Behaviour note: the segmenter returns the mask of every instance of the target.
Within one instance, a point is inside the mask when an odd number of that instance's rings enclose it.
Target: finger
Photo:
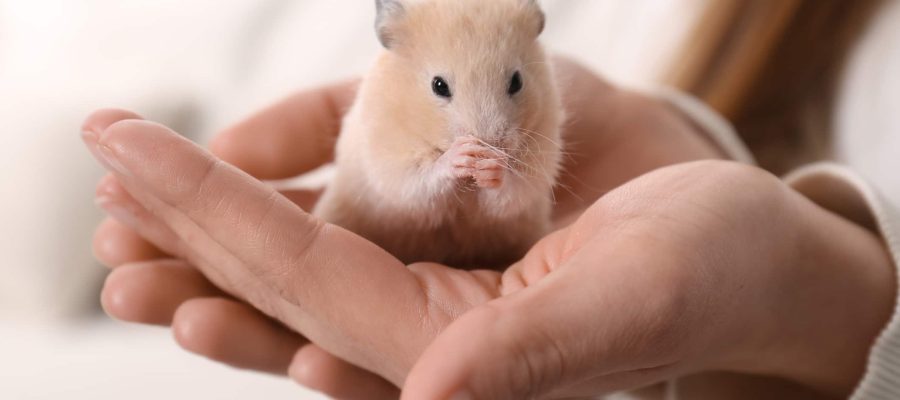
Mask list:
[[[141,116],[131,111],[126,110],[109,108],[110,109],[101,109],[94,112],[84,121],[81,127],[82,132],[101,132],[109,126],[119,121],[132,119],[139,120],[143,119]]]
[[[218,135],[211,143],[212,152],[223,160],[234,165],[259,179],[281,179],[295,176],[314,169],[330,160],[333,155],[335,140],[339,133],[342,116],[349,107],[355,95],[358,81],[354,80],[299,93],[264,110]]]
[[[184,259],[193,260],[195,264],[212,260],[213,264],[224,265],[234,264],[228,254],[218,254],[210,258],[201,257],[161,220],[130,195],[114,177],[110,176],[103,180],[99,186],[106,200],[98,203],[105,209],[130,224],[134,230],[153,243]],[[148,290],[156,290],[151,283],[127,286],[119,291],[110,291],[106,299],[125,299],[130,301],[128,305],[116,308],[108,307],[108,312],[118,318],[135,322],[162,324],[168,324],[176,307],[188,297],[182,296],[174,296],[165,289],[157,292],[149,292],[158,296],[147,298]],[[181,287],[176,283],[172,288],[180,288],[186,285],[192,285],[201,292],[189,296],[198,297],[212,294],[221,295],[221,291],[207,292],[214,286],[198,272],[193,272],[197,279],[181,281]],[[308,205],[316,201],[320,193],[313,191],[293,191],[288,193],[292,200],[303,205]],[[220,279],[218,282],[224,290],[234,294],[235,287]],[[250,287],[255,284],[246,279],[236,279],[232,281],[243,281],[244,287]],[[219,275],[216,271],[208,278],[215,280]],[[149,317],[146,313],[149,308],[154,315]],[[141,281],[133,279],[128,281],[134,283]],[[129,305],[136,302],[136,306]]]
[[[544,298],[545,304],[541,305],[533,294],[530,299],[511,302],[506,300],[473,309],[455,321],[432,342],[414,366],[405,382],[402,399],[432,400],[481,399],[511,400],[529,398],[540,398],[562,382],[561,371],[570,367],[571,357],[579,357],[564,340],[560,333],[552,325],[566,326],[574,330],[580,326],[547,309],[546,302],[569,301],[574,299]],[[525,290],[515,296],[520,299],[529,292]],[[541,321],[540,325],[529,321]]]
[[[383,364],[382,357],[376,357],[377,348],[364,355],[342,345],[359,339],[337,336],[369,332],[367,340],[380,345],[397,347],[383,350],[402,355],[400,362],[390,373],[394,379],[400,380],[417,354],[410,344],[424,345],[426,338],[414,336],[420,332],[422,310],[428,301],[418,282],[400,262],[375,245],[345,230],[322,223],[267,186],[233,167],[219,161],[182,137],[162,126],[144,121],[128,120],[115,123],[96,136],[86,135],[84,140],[116,172],[117,177],[135,198],[162,218],[180,237],[205,243],[206,256],[213,257],[229,252],[236,262],[207,263],[217,268],[203,271],[217,283],[232,289],[269,315],[277,316],[331,351],[343,351],[338,355],[365,367]],[[381,313],[386,309],[411,310],[398,314],[393,323],[412,337],[399,338],[383,329],[385,321],[367,317]],[[347,300],[335,303],[334,297]],[[388,290],[393,296],[382,296]]]
[[[113,218],[105,218],[95,232],[93,242],[93,251],[96,258],[104,265],[110,268],[114,268],[127,263],[163,258],[166,254],[145,240],[132,229]]]
[[[110,316],[123,321],[166,326],[170,325],[176,310],[181,304],[193,298],[216,296],[225,296],[222,292],[212,285],[197,270],[181,260],[167,259],[126,264],[114,270],[107,278],[102,291],[101,300],[104,309]]]
[[[306,341],[300,336],[261,314],[246,304],[222,298],[201,298],[189,300],[177,308],[172,326],[176,341],[187,350],[206,357],[238,368],[254,370],[282,375],[286,374],[289,365],[294,354]]]
[[[337,358],[314,344],[309,344],[302,347],[295,355],[288,372],[289,376],[301,385],[323,393],[333,398],[341,400],[395,400],[399,398],[399,389],[382,378],[361,368],[357,367]]]
[[[678,331],[665,316],[678,315],[667,303],[650,296],[642,303],[633,301],[634,297],[625,295],[648,286],[641,284],[640,261],[620,263],[626,272],[597,269],[598,252],[576,254],[536,284],[472,310],[455,321],[432,342],[417,362],[406,380],[402,399],[505,399],[542,398],[563,389],[566,395],[589,395],[628,388],[635,384],[656,382],[671,374]],[[606,236],[591,239],[584,248],[597,249],[608,243],[613,247],[624,247]],[[609,254],[614,261],[619,254]]]
[[[201,232],[180,236],[172,230],[170,224],[157,217],[157,213],[152,208],[160,209],[164,207],[158,199],[153,198],[142,202],[134,198],[122,184],[122,175],[113,174],[102,181],[98,187],[98,194],[103,193],[102,197],[106,201],[98,201],[99,205],[122,221],[131,225],[135,231],[158,247],[179,258],[189,260],[194,266],[209,265],[234,265],[241,264],[232,255],[210,240]],[[217,286],[232,295],[240,297],[235,288],[240,285],[248,287],[259,287],[260,283],[253,277],[245,273],[238,277],[226,276],[217,270],[208,268],[202,273]],[[105,129],[102,123],[116,123],[109,115],[127,117],[135,116],[124,111],[110,110],[101,110],[92,114],[83,125],[92,129]],[[96,133],[87,130],[82,134],[89,149],[109,171],[121,170],[122,166],[117,161],[113,165],[99,150],[96,140]],[[194,248],[214,248],[209,258],[201,257]],[[192,246],[181,246],[188,241]]]
[[[552,233],[546,236],[533,246],[522,260],[510,266],[503,274],[501,280],[501,296],[507,296],[536,284],[551,273],[554,267],[560,265],[564,259],[568,258],[569,249],[574,243],[579,245],[578,240],[584,240],[577,235],[571,235],[572,229],[564,229]]]
[[[224,295],[214,287],[195,269],[180,260],[157,260],[126,265],[110,274],[103,289],[102,300],[104,308],[111,316],[124,321],[167,326],[171,324],[176,311],[183,304],[192,299]],[[247,330],[238,338],[268,341],[284,340],[282,327],[271,323],[261,327],[258,319],[267,319],[259,313],[255,319],[245,315],[245,310],[224,302],[209,302],[206,306],[191,305],[202,310],[182,310],[179,340],[186,347],[205,356],[246,368],[282,373],[281,363],[285,357],[279,355],[269,362],[260,362],[262,358],[252,357],[248,359],[243,352],[223,352],[216,346],[228,346],[218,343],[235,339],[235,330]],[[398,390],[379,377],[347,363],[312,345],[307,345],[294,357],[291,367],[291,376],[300,383],[340,399],[381,399],[398,398]],[[207,321],[197,321],[192,313],[209,311],[209,307],[216,309],[211,311],[215,320],[214,326],[205,326],[206,331],[197,332],[191,324],[205,324]],[[236,326],[249,321],[251,326]],[[296,341],[290,339],[287,343],[293,345]],[[274,346],[275,351],[285,347]],[[262,348],[273,355],[269,348]],[[222,328],[218,333],[212,330]]]
[[[118,273],[111,274],[108,278],[102,297],[103,304],[110,315],[122,320],[152,324],[168,325],[177,307],[190,298],[224,294],[216,288],[196,269],[181,260],[157,260],[157,261],[133,265]],[[103,193],[104,201],[97,201],[105,209],[110,210],[122,220],[130,224],[130,228],[114,225],[130,232],[139,232],[142,236],[182,257],[193,257],[180,238],[165,224],[133,198],[113,176],[107,176],[98,186],[98,192]],[[303,191],[293,191],[288,193],[292,200],[304,205],[314,202],[318,198],[319,192]],[[139,244],[147,244],[141,240]]]
[[[132,232],[119,240],[129,240],[131,243],[122,243],[136,248],[132,250],[145,250],[141,246],[149,246],[158,251],[180,258],[185,258],[184,248],[180,240],[172,230],[132,197],[113,175],[106,175],[97,186],[96,204],[114,218],[119,226],[126,226],[118,230],[127,230]],[[133,249],[127,248],[111,250],[114,251],[125,252]],[[114,239],[106,239],[113,242],[108,245],[117,245]],[[114,234],[119,232],[110,232]]]
[[[166,253],[159,250],[157,246],[167,249],[172,256],[184,257],[184,246],[176,234],[166,225],[131,196],[112,175],[107,175],[98,183],[96,203],[114,218],[103,221],[95,237],[95,252],[105,265],[117,266],[129,262],[162,258]],[[315,190],[292,190],[282,193],[291,201],[304,209],[310,210],[314,206],[322,192]]]
[[[145,265],[123,271],[124,276],[119,280],[117,274],[111,275],[102,298],[108,313],[115,317],[130,321],[164,325],[169,324],[177,307],[189,298],[223,294],[209,280],[215,280],[223,290],[233,294],[233,287],[216,272],[205,278],[199,271],[187,271],[182,268],[175,270],[171,268],[161,270],[160,265]],[[98,193],[103,193],[104,201],[98,201],[102,208],[125,223],[142,237],[180,259],[190,261],[197,265],[202,262],[211,262],[221,264],[233,263],[233,259],[226,254],[218,254],[214,257],[207,259],[198,256],[192,247],[187,245],[167,224],[130,195],[114,176],[107,176],[98,186]],[[149,275],[158,278],[144,283],[140,275]],[[169,287],[166,281],[177,275],[183,275]],[[164,287],[160,289],[155,286],[158,281]],[[122,285],[109,284],[123,281]],[[194,268],[185,263],[183,267]],[[252,281],[244,284],[253,285]]]

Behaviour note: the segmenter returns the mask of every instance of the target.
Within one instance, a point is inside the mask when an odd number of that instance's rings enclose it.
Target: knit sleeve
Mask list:
[[[879,234],[884,241],[895,266],[900,265],[900,208],[888,201],[870,184],[849,168],[834,163],[823,163],[808,166],[800,169],[787,176],[784,180],[794,188],[821,206]],[[855,400],[900,399],[900,307],[900,301],[896,301],[893,315],[875,342],[870,352],[865,373],[851,398]]]
[[[821,163],[803,167],[787,175],[783,180],[790,186],[820,206],[878,234],[885,243],[895,267],[900,265],[900,205],[889,202],[877,189],[849,167],[833,163]],[[894,313],[886,327],[882,331],[871,349],[865,374],[852,395],[852,400],[900,400],[900,298],[895,303]],[[753,164],[754,159],[730,124],[706,105],[690,96],[672,89],[653,90],[655,96],[666,101],[689,118],[706,133],[709,139],[718,145],[721,150],[733,160]]]

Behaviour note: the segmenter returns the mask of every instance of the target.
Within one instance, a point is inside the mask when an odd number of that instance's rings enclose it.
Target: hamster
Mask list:
[[[347,113],[336,147],[336,173],[313,213],[325,220],[359,234],[406,262],[437,262],[464,269],[505,267],[519,258],[550,229],[552,195],[562,155],[560,129],[563,118],[563,107],[548,59],[537,39],[544,27],[544,14],[535,0],[377,0],[376,34],[384,48],[359,87],[357,98]]]

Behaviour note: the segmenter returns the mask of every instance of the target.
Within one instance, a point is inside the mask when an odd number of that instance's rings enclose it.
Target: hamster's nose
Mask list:
[[[506,147],[515,141],[514,139],[516,132],[514,129],[509,129],[502,127],[491,126],[489,127],[482,127],[478,129],[468,129],[462,130],[458,133],[461,137],[466,136],[473,136],[486,145],[494,147]]]

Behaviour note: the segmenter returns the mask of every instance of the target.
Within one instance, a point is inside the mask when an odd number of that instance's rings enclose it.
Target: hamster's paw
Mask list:
[[[452,176],[458,179],[472,179],[480,188],[498,188],[502,182],[504,167],[501,157],[497,152],[481,143],[477,138],[470,136],[464,136],[456,139],[449,149],[442,156],[449,164],[452,170]]]
[[[498,159],[484,159],[476,162],[475,170],[472,176],[475,180],[476,184],[481,188],[485,188],[492,189],[499,188],[502,184],[505,170],[505,166],[502,160]]]

